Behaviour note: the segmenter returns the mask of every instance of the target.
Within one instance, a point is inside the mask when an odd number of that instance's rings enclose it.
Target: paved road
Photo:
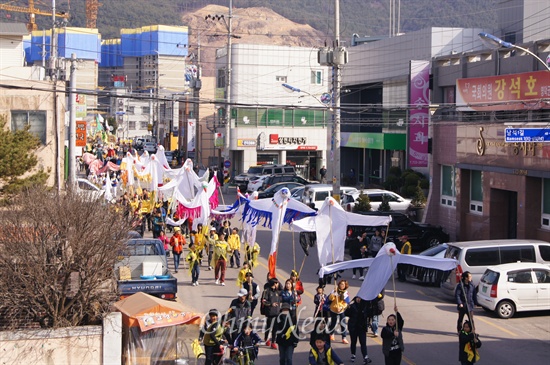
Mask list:
[[[458,364],[458,341],[455,329],[457,316],[455,306],[449,298],[444,297],[438,289],[411,283],[395,282],[395,293],[397,304],[405,320],[404,336],[406,349],[403,364]],[[490,364],[540,364],[547,363],[550,353],[550,317],[548,312],[521,314],[516,318],[502,320],[477,308],[476,326],[483,342],[481,350],[481,363]],[[238,270],[228,268],[226,286],[215,285],[213,271],[208,271],[201,266],[200,286],[192,287],[187,269],[178,272],[179,290],[178,295],[182,302],[200,312],[205,312],[212,308],[226,310],[231,300],[236,297],[238,289],[235,283]],[[304,261],[301,277],[306,291],[303,297],[301,319],[313,315],[313,295],[318,282],[316,272],[318,268],[315,248],[306,259],[298,241],[298,236],[288,232],[282,232],[280,242],[278,264],[278,276],[280,280],[288,278],[291,269],[299,270]],[[271,231],[265,228],[259,228],[257,239],[262,247],[260,265],[254,272],[256,282],[263,286],[267,273],[267,257],[269,250]],[[373,364],[383,364],[384,360],[381,349],[381,338],[369,337],[367,341],[369,355],[373,360]],[[256,363],[269,365],[278,363],[278,352],[263,346],[260,351],[260,357]],[[295,364],[306,364],[309,347],[309,338],[299,343],[295,351],[294,360]],[[333,348],[347,364],[351,363],[349,345],[340,344],[338,336]],[[386,287],[386,315],[392,311],[394,292],[391,280]],[[363,282],[351,278],[351,272],[345,272],[341,275],[350,281],[350,296],[354,296]],[[225,194],[225,202],[233,201],[234,194]],[[240,222],[236,219],[232,219],[232,226],[240,227]],[[193,337],[193,330],[187,330],[187,336]],[[259,317],[259,307],[254,314]],[[385,322],[385,316],[381,321],[382,326]]]

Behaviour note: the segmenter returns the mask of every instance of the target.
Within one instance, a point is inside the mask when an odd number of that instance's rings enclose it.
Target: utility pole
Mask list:
[[[69,152],[68,163],[68,175],[69,185],[72,189],[76,183],[76,99],[76,65],[77,61],[75,52],[71,54],[70,79],[69,84],[70,88],[69,95],[69,131],[68,148]]]
[[[224,156],[224,160],[230,160],[230,140],[231,108],[231,70],[232,64],[231,60],[232,46],[232,0],[229,1],[228,29],[227,52],[226,77],[226,116],[225,133]],[[224,184],[224,192],[227,192],[228,189],[227,184]],[[223,168],[222,166],[218,166],[218,168]]]
[[[341,74],[340,76],[340,61],[345,61],[340,59],[341,54],[346,51],[340,47],[339,26],[339,0],[335,0],[335,28],[334,45],[333,78],[333,101],[334,105],[333,116],[334,117],[333,124],[332,149],[333,156],[333,175],[332,179],[333,189],[333,196],[338,202],[340,199],[341,160],[340,143],[340,123],[341,119],[340,104]]]

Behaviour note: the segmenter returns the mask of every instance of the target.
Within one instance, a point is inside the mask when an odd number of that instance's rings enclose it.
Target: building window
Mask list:
[[[483,189],[482,172],[480,171],[472,170],[470,174],[470,212],[481,214],[483,211]]]
[[[134,114],[135,112],[135,107],[133,106],[129,106],[127,110],[128,114]]]
[[[217,88],[225,88],[226,84],[226,74],[225,69],[218,69],[217,72]]]
[[[442,165],[441,170],[441,204],[445,206],[456,207],[456,190],[455,181],[456,169],[452,166]]]
[[[140,124],[140,129],[142,129],[147,130],[148,126],[148,122],[146,121],[141,121]]]
[[[128,129],[131,130],[136,130],[136,122],[134,121],[129,121],[128,124]]]
[[[12,131],[24,130],[26,126],[30,126],[29,132],[33,134],[40,139],[41,143],[45,145],[46,143],[46,111],[11,111],[11,127]]]
[[[311,71],[311,84],[320,85],[322,85],[323,81],[323,75],[322,71]]]
[[[546,229],[550,229],[550,179],[543,179],[543,183],[542,200],[542,215],[541,219],[542,227]]]
[[[143,106],[145,107],[142,107],[142,114],[146,114],[144,115],[150,114],[151,110],[150,107],[146,106],[148,107]]]
[[[287,81],[287,77],[285,76],[276,76],[276,80],[277,82],[281,82],[286,83]]]

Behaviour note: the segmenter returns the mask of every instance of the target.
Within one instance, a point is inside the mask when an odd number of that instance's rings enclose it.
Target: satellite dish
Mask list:
[[[306,117],[301,117],[301,121],[303,125],[307,124],[307,121]]]
[[[245,124],[249,124],[250,122],[249,118],[246,116],[244,116],[243,119],[243,123]]]
[[[400,127],[404,125],[404,121],[401,117],[397,122],[396,125]]]

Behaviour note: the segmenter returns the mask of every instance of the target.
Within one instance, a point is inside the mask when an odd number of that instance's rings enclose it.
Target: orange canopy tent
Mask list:
[[[123,314],[122,318],[123,324],[123,340],[124,364],[140,364],[145,362],[152,364],[162,363],[167,360],[174,360],[188,354],[178,354],[177,328],[179,325],[196,324],[200,323],[202,315],[189,312],[181,303],[162,299],[143,293],[139,292],[115,303],[114,307]]]

